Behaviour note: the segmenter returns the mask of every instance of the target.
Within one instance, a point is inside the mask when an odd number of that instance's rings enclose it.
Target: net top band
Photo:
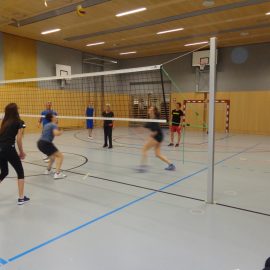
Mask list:
[[[154,65],[152,66],[140,67],[136,68],[132,68],[115,70],[96,72],[86,73],[70,75],[71,76],[53,76],[49,77],[33,78],[24,79],[10,80],[0,80],[0,84],[18,83],[37,82],[41,81],[60,80],[69,80],[79,78],[92,77],[105,76],[123,74],[141,72],[157,70],[161,69],[161,65]]]

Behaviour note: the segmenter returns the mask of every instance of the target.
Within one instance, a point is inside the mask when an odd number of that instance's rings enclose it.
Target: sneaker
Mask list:
[[[108,149],[112,149],[113,147],[114,146],[109,146]]]
[[[104,148],[108,147],[108,145],[104,144],[103,147]]]
[[[43,161],[46,163],[48,163],[50,159],[47,157],[48,158],[44,158]]]
[[[44,175],[50,175],[52,172],[52,170],[45,169],[47,170],[44,171]]]
[[[54,175],[54,179],[62,179],[66,177],[66,175],[61,172],[59,173],[55,173]]]
[[[175,146],[175,147],[179,147],[179,146],[178,142]]]
[[[168,146],[175,146],[173,145],[175,144],[172,143],[168,144]]]
[[[172,171],[174,171],[176,168],[174,164],[169,164],[171,165],[167,165],[169,166],[165,168],[165,170]]]
[[[25,196],[23,197],[25,198],[21,199],[19,198],[17,203],[18,205],[22,205],[30,200],[31,199]]]
[[[92,140],[94,138],[91,136],[87,136],[89,137],[87,138]]]

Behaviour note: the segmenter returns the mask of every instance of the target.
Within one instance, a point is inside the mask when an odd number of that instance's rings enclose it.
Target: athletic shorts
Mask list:
[[[177,132],[179,135],[181,132],[181,126],[171,126],[171,132]]]
[[[86,128],[89,129],[93,129],[94,125],[93,120],[89,119],[90,120],[86,120]]]
[[[41,140],[39,140],[37,144],[39,150],[46,155],[49,156],[53,155],[54,153],[58,152],[58,150],[53,143],[47,141]]]

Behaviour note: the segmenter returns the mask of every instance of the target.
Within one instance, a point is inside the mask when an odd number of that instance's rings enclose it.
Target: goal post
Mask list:
[[[191,99],[187,100],[184,100],[183,105],[183,111],[185,115],[184,120],[184,122],[188,123],[190,121],[194,121],[194,117],[188,117],[191,104],[198,105],[200,104],[203,105],[202,107],[197,109],[197,110],[193,108],[192,112],[195,112],[195,116],[197,113],[198,115],[201,113],[206,114],[208,111],[207,107],[204,105],[208,105],[209,101],[210,100],[196,99]],[[218,116],[217,114],[217,120],[223,121],[224,120],[225,126],[225,132],[229,134],[230,126],[230,100],[228,99],[216,99],[215,102],[216,104],[220,104],[225,106],[224,111],[225,109],[225,119],[222,119],[223,117],[222,115]],[[202,120],[200,125],[205,126],[206,123],[202,122],[204,121]],[[200,111],[200,113],[197,112]],[[203,119],[205,118],[204,116]]]

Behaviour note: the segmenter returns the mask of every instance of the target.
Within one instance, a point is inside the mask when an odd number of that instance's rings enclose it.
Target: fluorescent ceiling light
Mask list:
[[[164,34],[174,32],[181,31],[185,29],[183,28],[176,28],[178,29],[174,29],[163,31],[161,31],[156,34],[160,35],[158,34]]]
[[[119,54],[121,55],[134,54],[138,52],[134,51],[130,51],[132,52],[125,52]]]
[[[270,15],[270,12],[267,12],[266,15]]]
[[[53,29],[41,32],[42,35],[44,35],[57,32],[61,31],[61,29],[57,28],[58,29]]]
[[[116,17],[119,17],[128,15],[144,11],[147,9],[145,7],[141,7],[143,8],[140,8],[124,12],[117,14],[116,13]]]
[[[249,32],[241,32],[240,35],[243,36],[248,36],[249,34]]]
[[[203,6],[207,7],[211,7],[211,6],[215,5],[215,1],[213,0],[206,0],[204,1],[203,2]]]
[[[207,41],[201,41],[203,42],[199,42],[187,44],[183,45],[185,46],[194,46],[204,44],[210,43]]]
[[[95,46],[105,44],[105,42],[95,42],[97,43],[92,43],[85,45],[89,47],[91,46]]]

